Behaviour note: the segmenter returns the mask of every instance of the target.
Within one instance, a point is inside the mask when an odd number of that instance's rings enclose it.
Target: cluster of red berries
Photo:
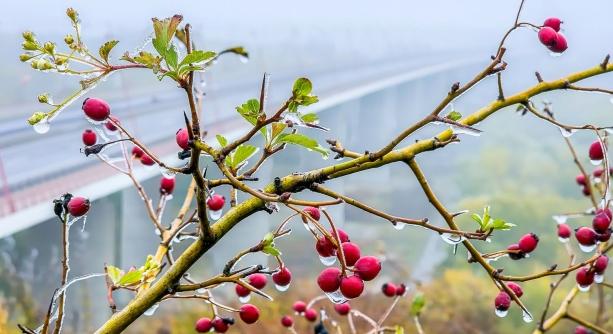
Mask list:
[[[545,20],[542,27],[540,28],[538,33],[538,37],[541,43],[547,47],[551,51],[557,53],[561,53],[565,51],[568,47],[567,41],[564,35],[560,31],[560,27],[562,22],[560,19],[552,17]]]
[[[248,276],[247,280],[250,285],[259,290],[263,289],[266,285],[268,280],[266,274],[256,273]],[[289,284],[291,280],[291,272],[287,268],[283,268],[283,269],[274,274],[273,275],[273,281],[278,285],[282,285],[284,286]],[[251,290],[239,284],[235,284],[235,291],[237,296],[246,301],[249,295],[250,297]],[[282,273],[282,274],[278,275],[276,274]],[[283,283],[285,284],[278,284]]]
[[[382,286],[382,292],[385,296],[390,297],[399,296],[403,296],[406,292],[406,285],[402,283],[398,285],[396,285],[392,283],[384,283]]]
[[[576,276],[576,281],[581,291],[587,291],[593,282],[599,283],[602,282],[603,275],[608,265],[609,258],[605,255],[600,255],[593,263],[591,266],[586,266],[582,267],[577,271]]]
[[[296,313],[298,315],[304,316],[305,319],[310,322],[315,322],[318,317],[318,313],[315,309],[311,308],[307,308],[307,304],[302,301],[297,301],[293,304],[292,308]],[[289,316],[284,316],[282,319],[282,325],[286,327],[291,327],[293,324],[293,319]]]
[[[599,140],[595,140],[590,146],[588,151],[588,155],[591,161],[595,164],[600,163],[604,158],[604,149],[602,144]],[[587,181],[587,176],[583,174],[579,174],[576,178],[577,184],[582,187],[582,191],[585,196],[590,196],[591,190]],[[601,167],[597,167],[592,173],[595,183],[604,173],[604,169]],[[610,168],[609,175],[613,175],[613,168]]]
[[[533,233],[528,233],[519,239],[518,243],[512,244],[507,247],[508,254],[511,259],[516,260],[523,259],[528,254],[535,250],[538,244],[539,240],[538,236]]]
[[[611,228],[612,214],[611,209],[607,208],[605,209],[598,209],[592,221],[592,227],[583,226],[576,229],[575,232],[575,236],[582,249],[587,252],[592,251],[598,242],[605,242],[609,240],[611,236],[612,229]],[[565,242],[570,238],[571,232],[570,225],[563,223],[557,225],[557,233],[560,240]]]
[[[501,290],[496,297],[494,303],[495,308],[497,312],[497,315],[501,316],[505,316],[507,312],[511,305],[512,299],[510,295],[505,291]],[[510,282],[505,285],[514,293],[517,298],[521,298],[523,295],[523,290],[520,285],[513,282]]]
[[[198,319],[195,326],[195,330],[200,333],[205,333],[213,330],[217,333],[223,333],[227,332],[230,326],[234,324],[234,319],[230,318],[215,317],[214,320],[206,317]]]

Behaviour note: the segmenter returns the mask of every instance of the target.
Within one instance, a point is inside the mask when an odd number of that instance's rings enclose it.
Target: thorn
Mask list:
[[[608,53],[605,58],[601,64],[601,66],[603,70],[606,70],[607,67],[610,59],[610,55]]]
[[[458,91],[460,87],[460,83],[458,82],[456,82],[452,84],[451,89],[449,94],[453,94]]]
[[[557,264],[555,264],[551,266],[548,270],[549,271],[553,271],[557,268]]]

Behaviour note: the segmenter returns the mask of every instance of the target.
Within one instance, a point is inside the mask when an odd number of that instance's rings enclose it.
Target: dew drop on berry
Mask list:
[[[503,318],[501,317],[506,317],[508,313],[508,310],[501,310],[495,309],[495,312],[496,316],[500,317]]]
[[[523,321],[527,323],[531,323],[533,320],[533,316],[528,312],[524,310],[522,312],[522,317]]]
[[[340,291],[341,290],[339,290],[329,293],[325,293],[329,300],[335,304],[341,304],[347,302],[347,300],[342,294]]]
[[[553,215],[552,217],[554,221],[558,224],[562,224],[566,223],[569,217],[566,215]]]
[[[241,296],[238,298],[240,302],[244,304],[249,302],[251,298],[251,294],[249,294],[245,296]]]
[[[552,57],[560,57],[562,54],[563,53],[553,52],[549,52],[549,55]]]
[[[395,227],[393,228],[399,231],[404,229],[406,225],[407,224],[401,223],[396,223],[392,225]]]
[[[562,243],[566,243],[568,242],[570,238],[566,238],[558,237],[558,240]]]
[[[37,123],[33,125],[33,128],[35,132],[39,134],[43,134],[47,133],[50,129],[50,123],[48,119],[49,118],[43,118]]]
[[[155,313],[159,306],[159,303],[157,303],[153,305],[142,314],[146,316],[151,316]]]
[[[579,244],[579,247],[583,252],[588,253],[592,252],[597,246],[596,244],[588,246],[587,245],[583,245]]]
[[[602,163],[602,159],[598,160],[590,160],[590,163],[593,165],[597,166],[601,164]]]
[[[578,285],[578,290],[582,292],[588,292],[590,289],[591,285]]]
[[[575,133],[578,131],[575,129],[567,129],[560,127],[558,127],[562,136],[566,138],[570,137]]]
[[[464,237],[460,235],[456,234],[447,233],[443,233],[439,236],[441,236],[442,240],[449,244],[454,245],[458,244],[463,241],[464,241]]]
[[[283,292],[288,290],[290,286],[290,284],[285,285],[283,286],[275,284],[275,287],[278,291]]]
[[[209,217],[214,221],[218,220],[222,215],[223,214],[223,210],[222,209],[220,210],[215,210],[217,211],[211,210],[209,210]]]
[[[602,274],[595,274],[594,277],[594,282],[597,283],[602,283],[604,280],[604,275]]]
[[[337,258],[336,256],[332,256],[326,257],[319,256],[319,258],[322,264],[323,264],[326,266],[330,266],[336,263]]]

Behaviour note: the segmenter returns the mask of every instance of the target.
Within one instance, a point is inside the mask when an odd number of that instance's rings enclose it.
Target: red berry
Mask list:
[[[181,149],[185,150],[189,148],[189,139],[188,130],[185,128],[181,128],[183,129],[179,129],[176,133],[176,142]]]
[[[603,159],[604,155],[602,143],[598,140],[596,140],[590,145],[589,150],[589,156],[591,160],[598,161]]]
[[[340,284],[340,290],[344,297],[351,299],[359,297],[362,293],[364,289],[364,281],[360,277],[356,275],[351,276],[342,278]]]
[[[369,281],[373,279],[377,276],[381,269],[381,263],[376,257],[372,256],[364,256],[357,261],[354,266],[356,275],[358,275],[362,280]]]
[[[396,295],[399,296],[403,296],[406,292],[406,285],[402,283],[397,286]]]
[[[525,253],[522,252],[518,244],[512,244],[507,247],[507,248],[509,256],[512,260],[519,260],[524,258],[525,257]]]
[[[565,51],[568,47],[567,41],[564,35],[560,33],[557,33],[556,39],[553,45],[549,46],[548,47],[550,51],[557,53],[561,53]]]
[[[112,116],[110,116],[108,121],[105,124],[106,129],[112,132],[116,131],[118,129],[116,125],[113,123],[119,123],[119,121],[116,117]],[[110,121],[112,120],[113,122]]]
[[[160,193],[168,195],[172,194],[173,191],[175,186],[175,178],[173,177],[162,177],[160,181]]]
[[[225,199],[224,197],[220,195],[215,194],[208,198],[206,203],[208,208],[213,211],[217,211],[222,209],[225,203]]]
[[[262,289],[266,286],[267,280],[267,276],[263,274],[259,273],[255,273],[248,276],[248,280],[251,285],[257,289]]]
[[[142,156],[140,158],[141,163],[146,166],[151,166],[155,164],[155,162],[150,156],[143,152]]]
[[[284,316],[283,316],[281,320],[281,324],[285,327],[289,327],[293,326],[293,320],[291,316],[286,315]]]
[[[101,99],[93,98],[88,98],[83,101],[82,109],[86,115],[86,116],[95,121],[102,121],[106,119],[110,114],[110,107],[107,102]]]
[[[613,218],[613,214],[610,208],[607,208],[603,209],[599,209],[596,211],[596,215],[601,214],[599,213],[603,213],[605,214],[611,219]]]
[[[591,193],[591,189],[589,187],[585,186],[584,186],[582,190],[582,192],[584,195],[585,196],[589,196]]]
[[[213,327],[216,332],[221,333],[225,333],[229,328],[228,324],[225,319],[219,318],[215,318],[212,322]]]
[[[586,186],[586,178],[584,174],[580,174],[576,176],[576,182],[577,184],[582,186]]]
[[[571,235],[571,229],[569,226],[569,225],[563,223],[557,225],[557,233],[559,238],[566,239],[570,237]]]
[[[384,295],[388,297],[392,297],[396,295],[397,291],[397,287],[394,284],[390,283],[384,283],[382,286],[382,291]]]
[[[90,129],[85,129],[82,135],[82,140],[84,144],[84,145],[89,146],[96,144],[97,140],[97,136],[95,132],[94,131]]]
[[[306,311],[306,303],[302,301],[296,301],[293,305],[292,307],[294,311],[298,313],[302,313]]]
[[[513,282],[508,282],[507,285],[514,293],[519,299],[523,294],[523,291],[520,285],[517,284]]]
[[[591,334],[591,333],[588,329],[580,325],[575,328],[574,334]]]
[[[534,233],[530,233],[521,237],[519,241],[518,242],[519,249],[524,253],[529,253],[535,250],[537,246],[539,239]]]
[[[319,275],[317,279],[317,283],[322,291],[330,293],[335,291],[339,289],[340,284],[341,280],[341,272],[338,268],[334,267],[330,267],[323,270]]]
[[[199,319],[198,319],[195,326],[195,330],[200,333],[204,333],[209,332],[212,328],[213,326],[211,320],[208,318],[204,317]]]
[[[600,255],[594,263],[594,270],[596,274],[603,274],[606,269],[608,265],[608,257],[605,255]]]
[[[541,43],[546,46],[550,47],[555,44],[557,39],[558,35],[556,31],[550,27],[544,27],[540,29],[538,33],[538,37]]]
[[[577,271],[576,276],[576,281],[579,285],[584,287],[592,284],[594,280],[594,272],[590,271],[588,267],[582,267]]]
[[[242,321],[248,324],[252,324],[254,323],[258,320],[259,316],[259,309],[255,306],[251,304],[245,304],[240,307],[239,311],[239,315]]]
[[[320,212],[318,208],[309,206],[310,207],[306,207],[302,210],[306,213],[312,218],[317,221],[319,221],[320,217]]]
[[[251,291],[248,289],[239,284],[236,284],[235,286],[235,290],[236,294],[240,297],[245,297],[249,295]]]
[[[612,231],[610,227],[608,230],[603,233],[599,234],[598,237],[598,241],[603,242],[607,242],[611,237]]]
[[[592,226],[594,230],[598,233],[605,233],[611,224],[611,219],[603,212],[598,214],[597,214],[594,218],[592,222]]]
[[[560,26],[562,22],[559,18],[553,17],[549,18],[547,18],[544,22],[543,26],[549,27],[556,31],[557,33],[560,29]]]
[[[354,243],[349,242],[345,242],[341,244],[343,251],[345,259],[345,262],[347,266],[353,266],[357,261],[360,257],[360,249],[358,245]]]
[[[496,295],[495,302],[495,308],[500,311],[504,311],[508,310],[511,304],[511,297],[506,292],[502,291],[501,290],[497,296]]]
[[[599,168],[594,169],[592,173],[592,175],[596,178],[600,178],[604,172],[604,169],[601,167],[597,167]]]
[[[78,217],[85,215],[88,211],[90,207],[90,201],[87,199],[83,197],[72,197],[69,201],[67,205],[67,208],[71,216]]]
[[[311,308],[307,310],[304,313],[305,318],[309,321],[312,322],[316,321],[318,316],[317,313],[318,312],[314,309]]]
[[[348,242],[350,241],[349,235],[343,230],[338,228],[335,230],[337,230],[341,243]],[[332,230],[330,230],[330,232],[333,236],[334,235]]]
[[[140,147],[136,146],[134,146],[131,151],[132,155],[136,158],[141,158],[144,153],[144,152]]]
[[[329,257],[335,255],[336,250],[335,249],[333,245],[325,236],[322,236],[318,238],[318,239],[315,246],[316,250],[321,257]]]
[[[334,304],[334,308],[336,312],[340,315],[346,315],[350,312],[351,308],[351,307],[348,302],[344,302],[346,303],[338,304]]]
[[[272,279],[275,284],[279,286],[287,286],[291,281],[291,272],[285,267],[283,267],[277,272],[272,275]]]
[[[591,246],[597,243],[598,237],[595,231],[587,227],[581,227],[575,231],[575,236],[577,240],[581,245],[587,246]]]

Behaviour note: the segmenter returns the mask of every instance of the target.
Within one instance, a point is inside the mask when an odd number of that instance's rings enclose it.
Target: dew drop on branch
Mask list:
[[[522,317],[523,321],[527,323],[531,323],[533,320],[533,316],[528,312],[524,310],[522,312]]]
[[[336,256],[332,256],[326,257],[319,256],[319,258],[322,264],[323,264],[326,266],[330,266],[336,263],[337,258]]]
[[[50,123],[48,118],[46,117],[42,119],[37,123],[32,126],[35,132],[39,134],[43,134],[47,133],[50,129]]]
[[[446,233],[442,233],[440,236],[442,240],[449,244],[454,245],[461,243],[465,239],[463,236],[456,234]]]

